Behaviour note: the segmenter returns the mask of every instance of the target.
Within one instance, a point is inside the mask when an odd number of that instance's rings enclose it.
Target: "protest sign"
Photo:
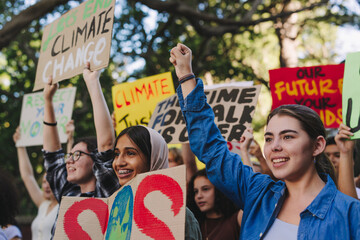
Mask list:
[[[96,240],[101,239],[129,239],[133,240],[144,239],[179,239],[183,240],[185,236],[185,201],[186,197],[185,166],[176,167],[140,174],[108,198],[63,197],[60,207],[54,240],[92,239]]]
[[[34,91],[42,89],[47,82],[49,77],[53,76],[53,82],[58,82],[62,80],[67,79],[82,73],[86,62],[90,62],[91,70],[96,70],[104,68],[108,66],[112,36],[115,0],[88,0],[63,15],[58,19],[45,27],[43,33],[39,59],[37,67]]]
[[[251,123],[260,90],[260,86],[242,87],[237,87],[229,85],[218,88],[213,88],[204,91],[207,97],[207,99],[215,114],[215,122],[224,138],[228,141],[239,140],[243,132]],[[167,143],[181,143],[188,142],[187,129],[182,115],[177,96],[174,95],[158,103],[154,111],[148,126],[159,132],[164,138]]]
[[[351,130],[354,134],[350,139],[360,139],[360,97],[359,93],[360,85],[360,65],[359,67],[360,59],[360,52],[355,53],[351,53],[347,55],[345,63],[345,67],[343,89],[342,101],[343,107],[343,115],[344,123],[351,128]]]
[[[269,71],[270,77],[270,86],[273,102],[272,109],[285,104],[298,104],[308,106],[317,112],[321,118],[326,128],[337,128],[342,121],[342,106],[341,102],[342,90],[342,85],[344,69],[344,64],[337,65],[329,65],[308,67],[286,68],[275,69]]]
[[[113,104],[115,113],[116,127],[116,131],[118,134],[122,130],[130,126],[139,125],[147,125],[151,117],[153,110],[158,102],[174,94],[175,91],[172,79],[171,72],[160,74],[136,80],[136,81],[128,83],[123,83],[113,86],[112,91]]]
[[[17,141],[16,145],[17,147],[24,146],[28,146],[43,145],[43,130],[44,108],[44,99],[43,92],[39,92],[37,93],[25,94],[23,98],[21,114],[20,120],[21,136],[20,140]],[[54,111],[56,116],[57,126],[61,143],[65,143],[67,140],[67,138],[65,126],[71,118],[72,114],[75,97],[76,89],[75,87],[58,89],[53,98]]]

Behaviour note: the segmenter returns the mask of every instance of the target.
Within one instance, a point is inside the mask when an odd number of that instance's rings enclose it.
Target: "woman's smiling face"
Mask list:
[[[116,145],[114,150],[115,154],[115,157],[112,165],[115,172],[119,180],[121,186],[125,184],[134,177],[138,174],[150,171],[149,170],[149,165],[147,161],[146,157],[143,153],[133,141],[129,138],[127,134],[125,134],[119,138]]]
[[[275,115],[269,122],[266,130],[265,137],[264,153],[268,165],[276,178],[287,180],[297,180],[303,176],[311,169],[310,164],[314,165],[313,160],[315,156],[315,151],[314,142],[307,133],[302,129],[299,121],[292,117],[284,115]]]

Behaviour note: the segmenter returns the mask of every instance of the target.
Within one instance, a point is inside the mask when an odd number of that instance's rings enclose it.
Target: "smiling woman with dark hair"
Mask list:
[[[323,152],[326,144],[324,126],[319,116],[316,112],[306,106],[296,105],[288,105],[282,106],[272,111],[268,118],[265,136],[264,154],[267,163],[274,176],[281,181],[274,182],[268,175],[253,172],[251,168],[243,165],[240,156],[229,151],[226,143],[214,121],[214,112],[207,103],[202,81],[193,75],[191,63],[192,54],[190,49],[183,44],[179,44],[171,50],[170,59],[175,68],[180,84],[177,90],[179,101],[186,124],[191,148],[200,161],[205,163],[209,180],[238,206],[244,211],[241,228],[240,239],[247,239],[340,239],[360,239],[360,202],[338,191],[335,183],[334,170],[330,161],[325,157]]]
[[[129,127],[123,130],[117,137],[115,141],[105,141],[108,151],[96,154],[96,158],[93,158],[94,162],[93,169],[97,188],[102,189],[113,189],[118,190],[123,185],[127,183],[138,174],[145,173],[151,171],[168,168],[168,147],[163,137],[156,131],[150,128],[139,125]],[[114,133],[111,117],[106,105],[103,94],[99,88],[97,88],[96,94],[91,94],[92,100],[97,138],[102,138],[113,135]],[[201,235],[198,223],[190,210],[186,208],[185,235],[185,240],[196,240],[201,239]],[[99,84],[100,71],[90,71],[90,69],[86,69],[88,75],[92,76],[87,80]],[[114,183],[112,176],[109,182],[109,175],[116,177],[118,182]],[[110,143],[112,147],[109,150]],[[100,102],[103,104],[98,104]]]

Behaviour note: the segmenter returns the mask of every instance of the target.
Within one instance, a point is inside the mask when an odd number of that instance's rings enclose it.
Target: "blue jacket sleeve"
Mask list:
[[[227,143],[222,136],[214,121],[214,114],[210,106],[206,101],[202,80],[197,78],[197,84],[194,90],[184,99],[182,93],[181,86],[178,87],[177,92],[181,109],[185,120],[188,132],[191,149],[198,159],[206,164],[206,168],[209,180],[220,190],[239,206],[243,210],[247,196],[256,192],[256,189],[269,182],[270,178],[262,174],[254,173],[249,166],[244,166],[239,155],[230,152],[227,147]]]

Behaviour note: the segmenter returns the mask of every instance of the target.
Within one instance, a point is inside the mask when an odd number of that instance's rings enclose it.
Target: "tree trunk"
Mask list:
[[[299,31],[299,26],[297,25],[298,15],[297,13],[294,13],[288,17],[277,20],[275,25],[276,33],[278,37],[280,46],[280,67],[297,67],[298,63],[298,57],[296,47],[297,49],[297,43],[296,39],[298,35]],[[285,1],[284,6],[282,12],[293,11],[297,10],[300,6],[299,2],[293,1]]]

